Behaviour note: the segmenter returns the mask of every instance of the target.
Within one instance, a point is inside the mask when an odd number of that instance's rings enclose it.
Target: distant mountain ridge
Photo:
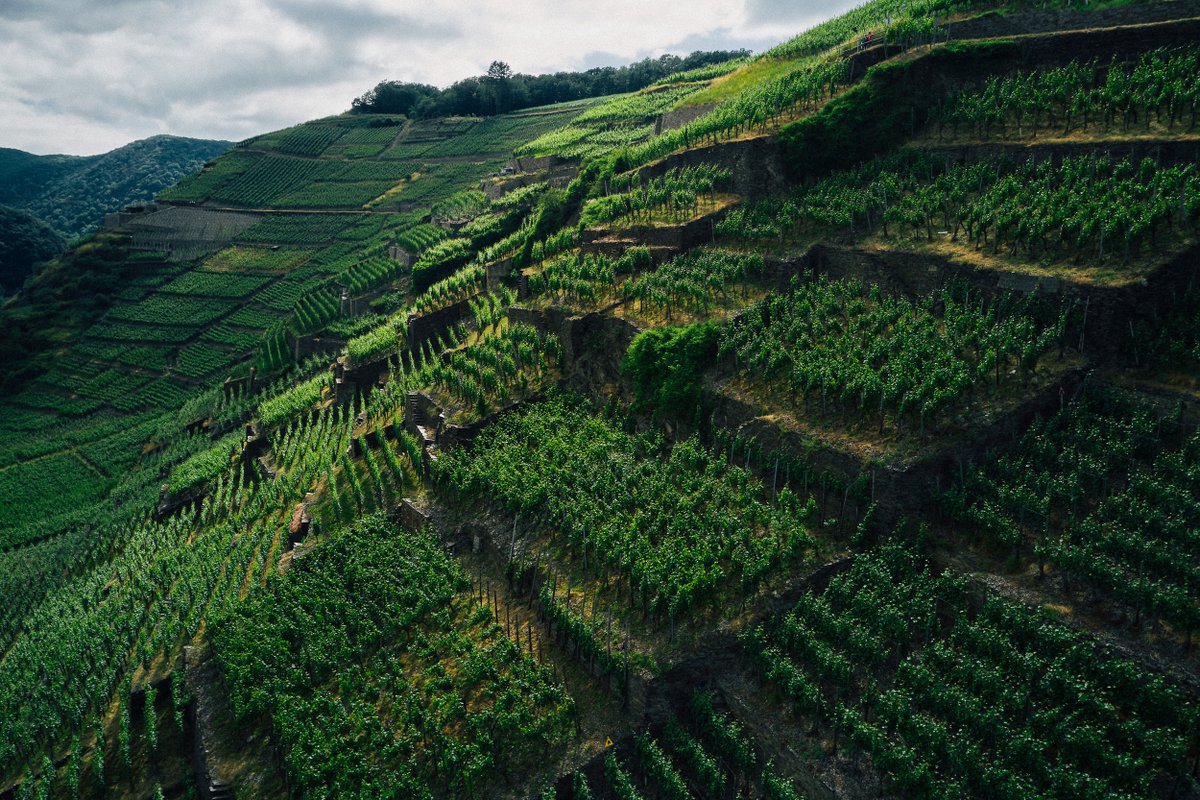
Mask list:
[[[0,203],[27,211],[47,223],[69,240],[85,235],[99,226],[105,212],[153,198],[157,192],[173,185],[231,147],[231,142],[160,135],[130,143],[107,153],[93,156],[37,155],[16,149],[0,148]]]

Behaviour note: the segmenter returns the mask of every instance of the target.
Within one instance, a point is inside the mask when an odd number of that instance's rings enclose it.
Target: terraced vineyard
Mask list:
[[[1200,441],[1196,276],[1200,189],[1194,126],[1199,5],[1191,0],[1089,3],[874,0],[762,54],[686,72],[639,91],[480,118],[351,112],[251,138],[45,271],[33,290],[44,316],[12,302],[13,340],[34,336],[27,320],[51,320],[0,406],[0,779],[0,798],[393,797],[518,799],[1183,798],[1200,794],[1200,655],[1196,652]]]

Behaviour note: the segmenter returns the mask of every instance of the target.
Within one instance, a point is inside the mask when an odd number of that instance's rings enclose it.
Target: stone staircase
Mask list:
[[[234,800],[235,796],[233,789],[229,785],[214,781],[209,783],[207,791],[207,796],[209,800]]]
[[[430,420],[424,404],[420,402],[419,392],[408,392],[406,396],[406,417],[421,443],[423,449],[435,445],[437,440],[437,429],[436,422]]]

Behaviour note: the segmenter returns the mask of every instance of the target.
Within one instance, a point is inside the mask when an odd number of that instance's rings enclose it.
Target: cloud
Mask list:
[[[148,11],[155,15],[171,6],[168,0],[107,0],[101,4],[88,0],[7,0],[0,7],[0,25],[6,22],[51,22],[54,29],[62,33],[102,33],[122,28],[130,18],[145,18]]]
[[[798,31],[794,22],[832,12],[816,2],[786,3],[775,0],[691,0],[687,3],[647,3],[642,0],[424,0],[203,0],[185,3],[155,0],[0,0],[0,48],[6,55],[0,77],[0,145],[38,152],[96,153],[157,133],[236,140],[346,110],[352,99],[384,79],[412,80],[441,85],[484,72],[493,59],[505,60],[516,71],[530,74],[629,62],[665,52],[686,53],[693,49],[764,48]]]
[[[781,37],[742,31],[735,31],[730,28],[721,28],[701,33],[692,33],[683,38],[669,44],[665,49],[680,54],[684,54],[700,50],[745,49],[760,51],[779,43]]]
[[[834,0],[820,3],[809,0],[745,0],[745,11],[743,32],[776,43],[791,37],[822,22],[862,4],[862,0]]]
[[[381,38],[393,43],[406,43],[416,40],[448,40],[461,36],[461,30],[453,21],[403,13],[389,7],[376,7],[361,3],[345,3],[341,5],[320,0],[275,0],[271,4],[276,11],[294,21],[308,30],[319,33],[326,41],[357,42],[371,38]]]
[[[809,20],[814,16],[819,14],[824,10],[811,4],[802,3],[795,0],[746,0],[746,12],[748,23],[755,25],[786,23]]]

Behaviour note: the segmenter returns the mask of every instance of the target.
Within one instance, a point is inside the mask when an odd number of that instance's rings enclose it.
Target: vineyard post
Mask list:
[[[541,554],[539,553],[535,559],[531,575],[530,588],[527,600],[527,609],[532,609],[533,599],[537,592],[537,581],[540,574],[541,562]]]
[[[623,707],[628,709],[629,689],[629,658],[630,640],[629,623],[627,620],[626,625],[626,631],[625,642],[623,650],[623,666],[624,678]]]
[[[1081,328],[1079,344],[1079,351],[1082,356],[1084,352],[1085,337],[1086,331],[1086,327],[1090,305],[1090,294],[1085,300],[1085,306]]]
[[[610,601],[607,605],[607,619],[606,632],[607,654],[611,661],[612,643],[611,633],[612,623],[612,606]]]
[[[514,517],[513,526],[513,530],[510,545],[509,562],[513,562],[515,551],[515,542],[519,517],[519,511]]]

